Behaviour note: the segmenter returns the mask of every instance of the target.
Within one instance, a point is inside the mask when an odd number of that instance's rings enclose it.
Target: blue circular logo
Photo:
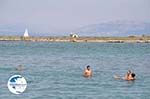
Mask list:
[[[20,75],[14,75],[10,77],[7,84],[9,91],[15,94],[20,94],[24,92],[27,86],[27,83],[24,77]]]

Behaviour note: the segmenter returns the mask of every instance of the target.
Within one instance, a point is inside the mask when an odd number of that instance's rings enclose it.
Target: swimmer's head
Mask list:
[[[90,68],[89,64],[87,67],[88,71]]]
[[[130,75],[134,78],[136,76],[135,73],[133,73]]]
[[[16,70],[21,71],[23,70],[23,65],[18,65],[16,68]]]

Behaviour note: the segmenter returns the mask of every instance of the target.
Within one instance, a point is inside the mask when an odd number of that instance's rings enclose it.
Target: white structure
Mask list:
[[[76,35],[78,34],[72,33],[71,32],[70,37],[74,38],[78,38],[80,36]]]
[[[28,30],[26,29],[24,33],[24,37],[29,37]]]

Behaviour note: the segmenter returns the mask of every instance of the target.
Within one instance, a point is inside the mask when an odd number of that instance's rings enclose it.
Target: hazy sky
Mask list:
[[[78,28],[85,25],[94,24],[102,22],[113,21],[119,20],[138,21],[150,22],[150,0],[0,0],[0,24],[25,24],[31,26],[38,27],[45,27],[45,29],[53,29],[57,31],[57,29],[60,30],[69,30]]]

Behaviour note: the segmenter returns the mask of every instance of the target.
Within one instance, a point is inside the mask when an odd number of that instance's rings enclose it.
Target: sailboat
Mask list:
[[[24,37],[29,37],[28,30],[26,29],[25,28]]]

